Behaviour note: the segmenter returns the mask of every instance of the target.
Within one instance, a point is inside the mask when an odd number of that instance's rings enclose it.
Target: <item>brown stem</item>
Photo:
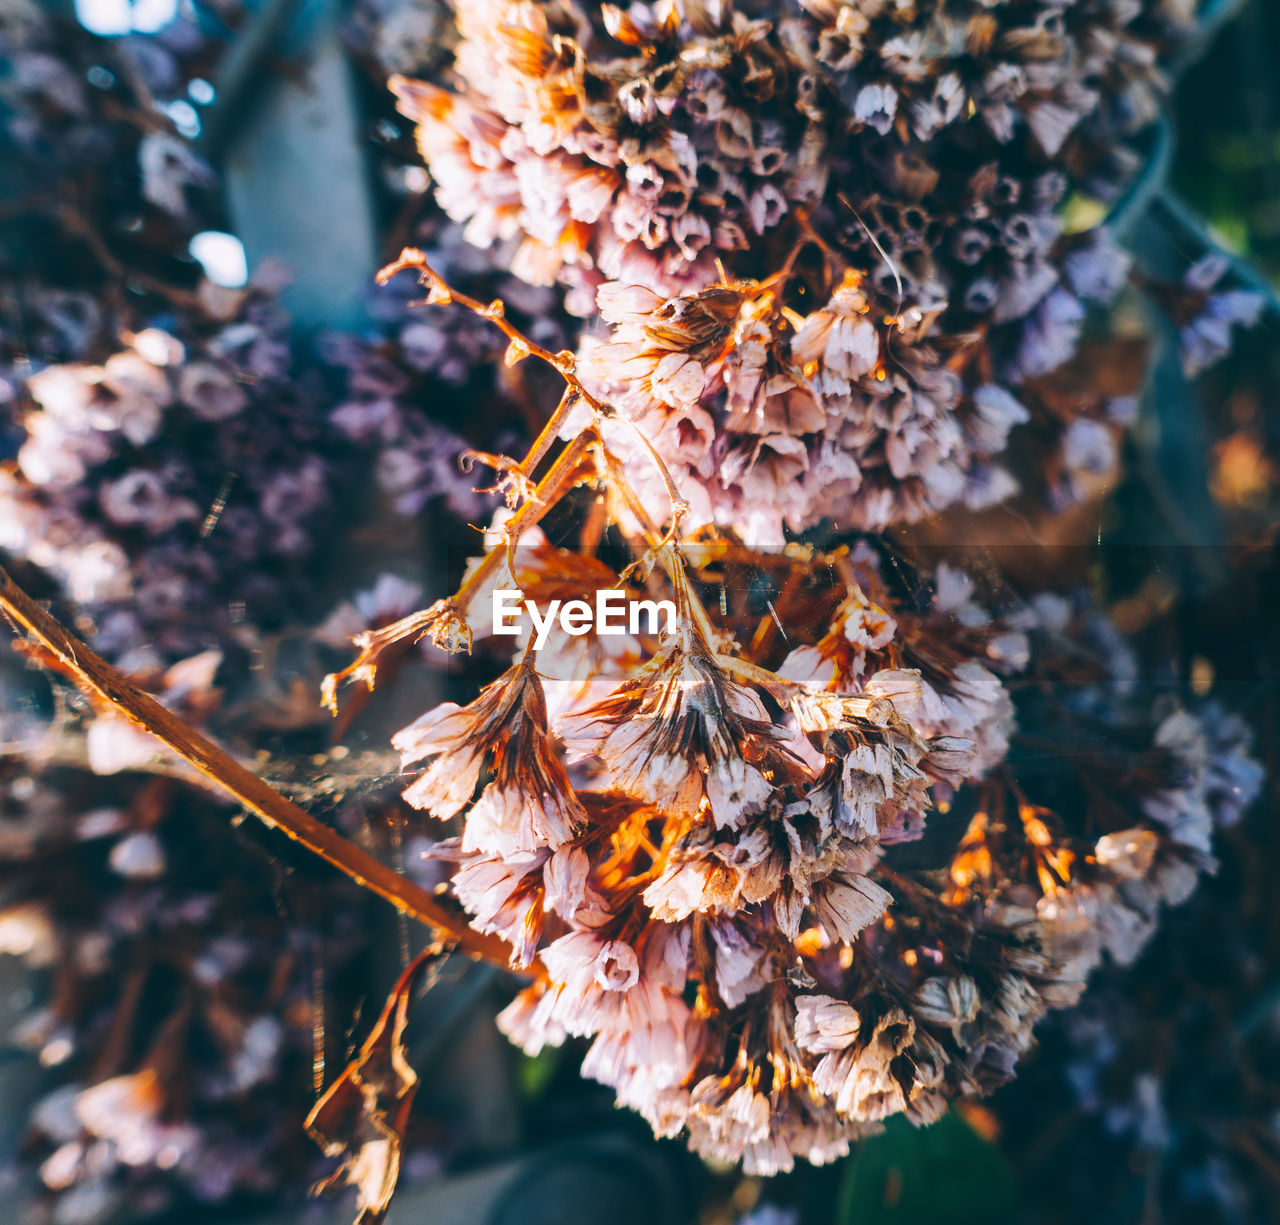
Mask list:
[[[520,466],[523,475],[530,478],[554,442],[561,425],[578,403],[579,395],[572,386],[568,386],[556,409],[546,422]]]
[[[476,594],[494,573],[505,557],[509,561],[520,536],[539,521],[577,480],[577,465],[596,438],[595,430],[591,429],[576,436],[560,454],[535,489],[535,496],[526,502],[504,527],[505,540],[490,550],[451,598],[453,605],[464,612]]]
[[[70,633],[25,593],[0,566],[0,607],[24,630],[38,639],[85,688],[95,693],[179,755],[272,828],[277,829],[400,910],[437,930],[444,938],[470,954],[505,965],[511,954],[510,945],[496,937],[475,932],[457,915],[439,903],[433,895],[402,876],[293,803],[232,758],[226,751],[185,723]]]
[[[531,495],[504,527],[504,540],[489,551],[461,585],[455,595],[379,629],[361,633],[353,640],[361,649],[355,661],[339,672],[327,675],[321,685],[322,705],[338,716],[338,687],[361,678],[372,691],[379,665],[386,652],[405,640],[430,636],[437,646],[450,651],[471,650],[471,632],[463,619],[470,602],[506,558],[514,577],[514,552],[520,535],[535,524],[581,477],[578,465],[597,437],[594,427],[577,435],[560,454]]]
[[[548,364],[561,375],[572,394],[562,398],[560,405],[539,436],[525,461],[520,466],[521,475],[528,476],[549,447],[559,425],[578,399],[589,406],[598,419],[616,421],[633,431],[657,467],[666,487],[671,504],[673,520],[672,535],[688,511],[688,504],[682,499],[666,465],[648,438],[630,420],[618,416],[613,408],[596,398],[576,374],[576,357],[570,349],[555,353],[536,343],[506,318],[504,302],[496,298],[487,305],[453,288],[432,268],[421,249],[405,248],[398,259],[379,271],[377,281],[383,285],[403,270],[417,271],[421,283],[430,289],[429,303],[436,305],[458,304],[495,325],[511,342],[507,361],[512,364],[526,356],[534,356]]]
[[[648,454],[656,467],[664,483],[671,507],[671,526],[666,539],[674,539],[683,520],[689,511],[689,504],[681,497],[668,468],[653,444],[636,423],[629,419],[614,416],[610,419],[629,428]]]
[[[538,344],[506,319],[504,305],[500,298],[486,304],[453,288],[431,267],[422,251],[415,248],[405,248],[396,260],[379,271],[377,275],[378,284],[385,284],[404,269],[418,272],[421,283],[430,288],[432,296],[427,300],[434,305],[459,304],[478,316],[492,323],[511,341],[519,356],[529,355],[534,356],[552,366],[585,402],[602,415],[611,416],[612,412],[591,394],[575,373],[576,358],[571,350],[555,353]]]

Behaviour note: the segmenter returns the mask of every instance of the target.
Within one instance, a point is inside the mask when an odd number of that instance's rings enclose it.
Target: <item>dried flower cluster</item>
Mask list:
[[[289,1189],[285,1167],[310,1160],[300,1127],[309,1103],[313,1016],[317,985],[345,1010],[354,1007],[359,978],[344,980],[360,947],[360,900],[305,870],[282,889],[268,858],[230,830],[221,806],[188,785],[163,776],[110,780],[64,769],[53,787],[49,775],[6,765],[0,777],[0,874],[6,893],[0,912],[0,949],[53,974],[53,989],[28,1012],[11,1038],[35,1054],[51,1081],[32,1105],[27,1148],[59,1221],[116,1219],[121,1212],[150,1215],[187,1203],[209,1203]]]
[[[1234,824],[1261,790],[1262,772],[1250,749],[1251,734],[1242,722],[1211,704],[1189,711],[1166,693],[1155,700],[1131,651],[1105,616],[1058,596],[1041,596],[1012,620],[1031,628],[1038,693],[1020,703],[1020,727],[1031,751],[977,789],[976,810],[951,867],[952,901],[995,890],[1004,902],[1033,908],[1043,929],[1045,952],[1082,980],[1107,956],[1118,965],[1130,965],[1153,934],[1162,907],[1181,905],[1193,892],[1202,873],[1215,870],[1214,831]],[[1032,762],[1035,747],[1051,745],[1068,759],[1072,773],[1045,780]],[[991,864],[1004,862],[1006,879],[997,882]]]
[[[1049,463],[1066,471],[1096,469],[1110,458],[1110,434],[1087,415],[1038,411],[1018,390],[1059,370],[1076,352],[1091,303],[1106,307],[1125,282],[1126,261],[1103,227],[1065,233],[1062,207],[1069,195],[1114,200],[1135,160],[1126,142],[1155,117],[1162,86],[1159,58],[1186,33],[1177,13],[1159,4],[1062,6],[910,5],[814,0],[777,13],[764,6],[672,2],[621,9],[533,1],[468,5],[459,20],[455,91],[393,77],[444,207],[479,245],[518,239],[512,269],[535,283],[564,282],[571,311],[602,317],[609,331],[584,340],[584,378],[652,439],[703,523],[720,523],[768,545],[823,518],[861,530],[914,521],[957,503],[980,509],[1006,498],[1017,485],[998,457],[1012,428],[1034,418],[1053,441]],[[661,491],[642,481],[638,491],[654,511]],[[1061,478],[1053,486],[1060,500],[1073,486]]]
[[[267,625],[284,610],[299,577],[283,563],[308,555],[334,512],[339,485],[336,438],[310,409],[307,387],[292,370],[283,320],[268,298],[250,302],[237,318],[185,344],[171,333],[153,327],[134,334],[130,345],[101,362],[51,365],[32,375],[24,387],[29,407],[17,406],[24,434],[13,473],[0,473],[0,545],[46,569],[72,599],[98,616],[105,648],[118,655],[150,645],[160,648],[161,658],[229,637],[233,615]],[[207,614],[212,624],[199,624],[194,612]]]
[[[1186,906],[1167,916],[1137,965],[1101,970],[1079,1007],[1057,1017],[1042,1032],[1043,1058],[1009,1093],[1007,1126],[1023,1128],[1029,1149],[1040,1141],[1044,1094],[1066,1089],[1077,1108],[1072,1122],[1045,1155],[1049,1162],[1070,1172],[1052,1193],[1066,1220],[1101,1194],[1113,1201],[1147,1199],[1170,1222],[1194,1219],[1264,1221],[1270,1213],[1276,1191],[1267,1171],[1280,1142],[1270,1090],[1280,1049],[1274,1023],[1276,994],[1264,923],[1240,920],[1270,895],[1270,866],[1256,854],[1256,826],[1247,823],[1219,833],[1214,846],[1223,868]],[[1229,717],[1211,708],[1200,713],[1211,744],[1237,736]],[[1134,934],[1112,922],[1113,948],[1133,950],[1133,934],[1146,936],[1149,925]],[[1236,815],[1214,803],[1211,790],[1205,794],[1216,819]],[[1250,790],[1229,750],[1221,759]],[[1130,880],[1121,887],[1138,901],[1145,891]]]
[[[189,6],[159,34],[104,41],[21,3],[0,12],[0,144],[7,193],[0,214],[0,554],[93,634],[95,644],[188,723],[218,732],[243,756],[317,752],[315,684],[337,656],[331,643],[410,610],[404,583],[384,582],[317,626],[316,575],[361,476],[377,459],[377,441],[345,428],[341,406],[388,345],[403,368],[422,371],[447,338],[361,335],[340,343],[339,371],[297,338],[278,302],[279,270],[260,268],[246,290],[222,290],[199,278],[186,249],[193,233],[225,225],[212,172],[181,125],[242,15],[234,4]],[[303,1131],[326,1009],[343,1020],[327,1038],[330,1057],[342,1057],[342,1032],[363,997],[381,988],[368,952],[368,897],[231,829],[235,810],[212,800],[136,726],[103,704],[57,700],[6,661],[0,672],[0,949],[33,967],[29,1004],[9,1042],[43,1067],[20,1155],[39,1191],[33,1221],[92,1223],[226,1202],[299,1197],[320,1156]],[[353,802],[338,817],[357,838],[386,836]],[[473,483],[457,473],[444,497],[466,492]],[[466,383],[457,367],[426,387]],[[5,1154],[6,1196],[19,1184]]]
[[[34,192],[45,206],[45,225],[81,231],[80,238],[104,252],[97,226],[130,234],[131,255],[146,259],[152,272],[186,253],[180,242],[212,204],[213,171],[193,147],[185,119],[194,113],[187,99],[189,82],[206,77],[237,18],[238,5],[191,4],[156,36],[108,40],[94,38],[72,22],[54,20],[43,6],[18,2],[0,12],[0,50],[7,68],[0,82],[0,129],[5,139],[8,182],[15,192]],[[79,287],[50,287],[65,309],[61,324],[74,329],[103,307]],[[55,265],[65,253],[54,249],[44,254]],[[75,187],[71,192],[49,192],[56,182]]]

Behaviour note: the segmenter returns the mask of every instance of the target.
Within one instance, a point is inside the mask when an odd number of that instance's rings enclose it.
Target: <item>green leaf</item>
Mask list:
[[[546,1047],[537,1056],[529,1056],[516,1050],[515,1077],[521,1098],[527,1102],[538,1099],[547,1090],[563,1061],[563,1047]]]
[[[952,1111],[930,1127],[915,1128],[899,1116],[888,1120],[883,1134],[861,1142],[849,1164],[842,1184],[837,1225],[979,1225],[999,1225],[1019,1219],[1012,1174],[998,1148],[978,1134],[960,1115]]]

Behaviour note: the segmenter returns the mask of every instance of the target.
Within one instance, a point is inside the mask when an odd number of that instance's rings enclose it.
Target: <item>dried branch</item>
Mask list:
[[[510,563],[515,544],[524,530],[535,525],[565,492],[582,478],[580,463],[595,437],[594,430],[580,434],[563,450],[536,488],[533,495],[512,517],[504,528],[504,541],[493,547],[451,598],[440,600],[426,609],[415,612],[387,626],[359,634],[352,640],[361,652],[347,668],[325,677],[321,688],[322,704],[336,716],[338,687],[362,679],[371,691],[375,685],[377,668],[386,651],[400,641],[412,637],[415,642],[429,636],[437,646],[452,653],[471,650],[472,635],[464,617],[469,604],[506,559]]]
[[[415,248],[405,248],[398,259],[378,272],[377,279],[383,285],[404,269],[416,271],[422,284],[429,289],[428,303],[432,305],[458,304],[495,325],[510,341],[505,361],[511,366],[531,355],[555,368],[570,390],[540,434],[519,470],[526,479],[548,448],[564,417],[580,401],[591,409],[597,420],[606,420],[623,425],[631,430],[657,467],[671,501],[672,536],[690,508],[681,496],[665,463],[648,438],[629,419],[618,416],[613,407],[595,397],[577,375],[575,354],[568,350],[555,353],[538,344],[506,319],[504,302],[497,298],[485,304],[453,288],[430,265],[423,252]]]
[[[19,627],[42,643],[86,692],[96,695],[155,737],[271,827],[277,829],[406,914],[435,929],[443,939],[471,955],[506,965],[512,949],[501,939],[473,931],[460,916],[439,903],[431,893],[419,887],[294,804],[208,739],[135,685],[60,624],[24,592],[0,566],[0,607]]]
[[[534,356],[552,366],[587,405],[602,415],[611,416],[613,411],[592,395],[576,374],[576,357],[570,349],[555,353],[538,344],[509,321],[505,315],[505,306],[500,298],[486,304],[453,288],[430,266],[424,253],[417,248],[404,248],[397,260],[378,271],[377,282],[384,285],[402,270],[417,271],[421,283],[429,289],[428,304],[442,306],[455,303],[495,325],[510,341],[507,359],[508,364],[514,364],[527,356]]]
[[[495,325],[510,341],[506,359],[509,366],[533,355],[553,367],[566,382],[566,391],[522,462],[478,451],[465,452],[464,461],[485,463],[501,473],[495,489],[504,493],[509,506],[520,505],[503,529],[503,541],[489,551],[454,595],[387,626],[357,635],[353,641],[360,653],[348,667],[325,677],[321,690],[322,704],[337,716],[337,691],[344,684],[362,680],[371,691],[376,683],[377,668],[387,651],[404,640],[428,638],[447,652],[471,651],[471,632],[464,617],[470,601],[506,559],[514,574],[514,551],[523,532],[537,523],[565,493],[585,479],[582,462],[593,444],[603,447],[598,422],[608,420],[629,426],[654,462],[666,486],[671,504],[671,527],[659,544],[670,546],[688,509],[655,447],[633,423],[618,417],[612,408],[595,398],[575,373],[575,355],[569,350],[555,353],[538,344],[507,320],[501,298],[485,304],[453,288],[431,267],[422,251],[406,247],[398,259],[378,272],[378,281],[384,284],[404,269],[415,271],[429,291],[428,304],[442,306],[456,303]],[[532,475],[550,450],[563,423],[580,403],[590,409],[593,422],[570,440],[535,486]],[[628,494],[628,502],[644,514],[617,461],[606,459],[605,473]]]

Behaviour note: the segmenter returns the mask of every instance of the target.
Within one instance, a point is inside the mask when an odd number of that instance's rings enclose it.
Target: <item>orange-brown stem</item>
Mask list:
[[[94,693],[183,758],[270,827],[277,829],[394,906],[439,932],[444,939],[471,955],[506,965],[512,950],[503,940],[473,931],[462,916],[443,906],[436,898],[297,806],[230,756],[224,749],[177,717],[61,625],[20,588],[0,566],[0,606],[22,630],[36,637],[86,690]]]

